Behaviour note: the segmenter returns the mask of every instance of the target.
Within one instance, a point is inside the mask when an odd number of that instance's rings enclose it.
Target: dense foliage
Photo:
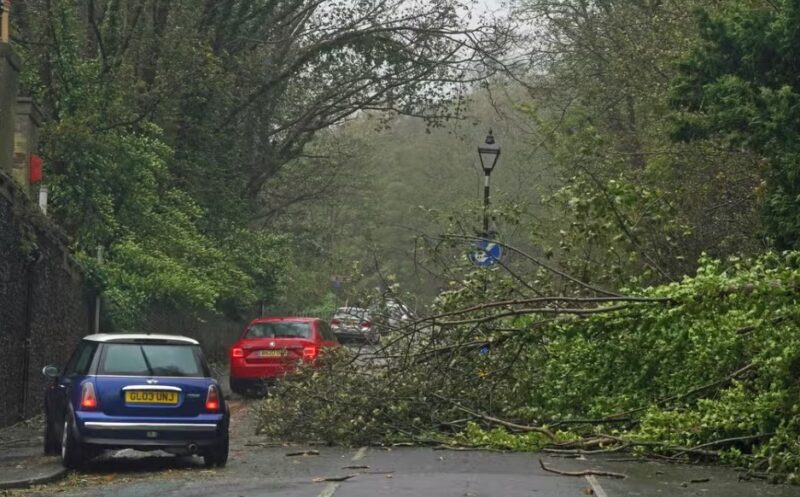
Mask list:
[[[763,3],[738,3],[716,15],[704,13],[700,24],[701,42],[681,64],[680,76],[673,87],[673,105],[681,110],[674,133],[677,139],[694,140],[717,136],[728,147],[740,147],[755,154],[760,162],[760,173],[764,183],[761,195],[766,234],[779,249],[797,249],[800,245],[800,170],[798,165],[800,129],[797,115],[800,98],[796,63],[800,50],[797,40],[800,35],[800,3],[795,0]]]

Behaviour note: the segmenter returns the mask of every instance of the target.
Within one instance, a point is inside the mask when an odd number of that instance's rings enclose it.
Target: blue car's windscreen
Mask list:
[[[189,345],[161,344],[142,344],[112,343],[106,345],[104,354],[98,373],[106,375],[155,376],[197,377],[205,376],[204,368],[197,347]]]

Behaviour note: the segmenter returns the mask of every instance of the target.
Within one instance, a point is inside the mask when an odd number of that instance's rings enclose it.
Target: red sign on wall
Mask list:
[[[41,181],[43,176],[43,162],[40,156],[34,154],[30,154],[29,159],[30,183],[37,183]]]

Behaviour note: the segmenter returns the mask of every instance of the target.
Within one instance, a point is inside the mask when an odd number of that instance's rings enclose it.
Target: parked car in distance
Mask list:
[[[44,448],[46,454],[60,454],[64,465],[69,468],[78,469],[105,449],[161,450],[178,455],[198,455],[203,457],[206,466],[224,466],[228,458],[229,434],[229,410],[219,384],[212,377],[198,341],[181,336],[148,334],[96,334],[83,337],[62,372],[55,366],[44,366],[43,373],[52,380],[45,394],[45,415]]]
[[[383,334],[394,331],[407,325],[415,319],[414,313],[404,304],[397,300],[391,299],[387,299],[370,308],[370,314],[373,318],[373,326],[375,326],[379,334]]]
[[[337,308],[330,322],[330,325],[334,333],[340,342],[363,342],[375,344],[379,342],[379,335],[373,325],[371,314],[369,310],[359,307],[341,307]]]
[[[230,386],[232,391],[243,394],[251,390],[261,391],[267,386],[284,377],[295,369],[299,362],[315,363],[324,349],[339,346],[339,342],[328,324],[324,321],[316,318],[300,317],[269,317],[255,319],[245,328],[240,337],[229,349],[230,367]]]

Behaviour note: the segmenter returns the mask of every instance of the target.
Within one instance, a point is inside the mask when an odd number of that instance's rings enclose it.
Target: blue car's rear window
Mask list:
[[[99,369],[99,374],[110,375],[194,377],[205,376],[205,372],[200,354],[199,348],[193,345],[159,344],[143,344],[109,343],[106,347]]]

